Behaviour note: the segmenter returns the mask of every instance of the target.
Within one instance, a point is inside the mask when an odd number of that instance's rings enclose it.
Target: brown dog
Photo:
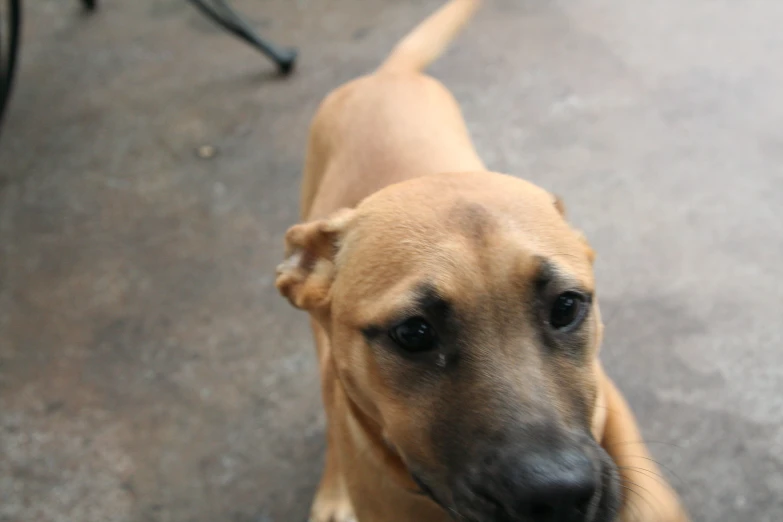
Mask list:
[[[582,236],[565,221],[561,205],[551,194],[525,181],[487,171],[474,150],[456,101],[439,82],[419,72],[435,59],[474,11],[477,0],[452,0],[406,37],[377,72],[344,85],[326,97],[312,124],[302,191],[302,217],[306,222],[291,228],[286,235],[287,259],[278,269],[277,288],[297,307],[310,311],[317,346],[328,426],[326,467],[311,513],[315,522],[545,521],[570,522],[676,522],[689,520],[644,446],[631,411],[596,359],[602,331],[592,272],[593,253]]]

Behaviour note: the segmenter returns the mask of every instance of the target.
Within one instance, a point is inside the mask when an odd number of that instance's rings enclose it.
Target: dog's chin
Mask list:
[[[529,514],[508,512],[496,503],[485,492],[455,488],[447,488],[441,493],[426,483],[414,473],[413,477],[420,489],[418,493],[427,497],[447,512],[455,522],[550,522],[550,518],[542,518]],[[575,514],[567,521],[580,522],[617,522],[621,500],[621,479],[616,465],[604,451],[600,449],[601,485],[589,507],[585,513]]]

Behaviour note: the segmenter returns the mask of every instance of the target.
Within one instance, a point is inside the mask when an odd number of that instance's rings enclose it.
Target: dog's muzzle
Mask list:
[[[544,444],[537,449],[526,447],[519,450],[507,450],[492,451],[476,462],[464,466],[460,472],[454,474],[449,486],[443,491],[415,476],[414,477],[422,492],[450,513],[456,521],[483,522],[611,522],[615,520],[619,499],[619,482],[616,466],[600,447],[580,444],[552,447]]]

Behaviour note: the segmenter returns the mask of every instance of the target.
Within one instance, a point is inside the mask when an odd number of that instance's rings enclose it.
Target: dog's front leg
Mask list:
[[[620,522],[689,522],[690,520],[674,490],[670,487],[643,441],[634,416],[627,403],[612,381],[599,369],[599,381],[606,409],[606,417],[601,444],[617,465],[621,476],[624,501],[620,513]]]
[[[327,441],[324,470],[311,509],[310,522],[356,522],[354,511],[347,492],[342,472],[338,449],[339,437],[335,424],[341,405],[337,395],[337,380],[331,354],[331,346],[327,334],[317,321],[311,319],[311,325],[314,335],[319,362],[322,398],[327,419],[326,435]]]
[[[331,436],[328,436],[324,471],[311,508],[310,522],[356,522],[352,505],[348,496],[340,469],[337,450]]]

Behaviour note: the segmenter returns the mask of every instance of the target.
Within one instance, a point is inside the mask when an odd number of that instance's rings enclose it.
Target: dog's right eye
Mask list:
[[[406,320],[393,328],[389,331],[390,338],[403,349],[410,352],[423,352],[432,350],[437,347],[437,335],[434,328],[431,324],[424,319],[419,317],[415,317]]]
[[[564,331],[572,330],[580,324],[584,318],[587,306],[585,297],[578,293],[574,292],[566,292],[559,295],[552,305],[549,320],[549,324],[557,330]]]

